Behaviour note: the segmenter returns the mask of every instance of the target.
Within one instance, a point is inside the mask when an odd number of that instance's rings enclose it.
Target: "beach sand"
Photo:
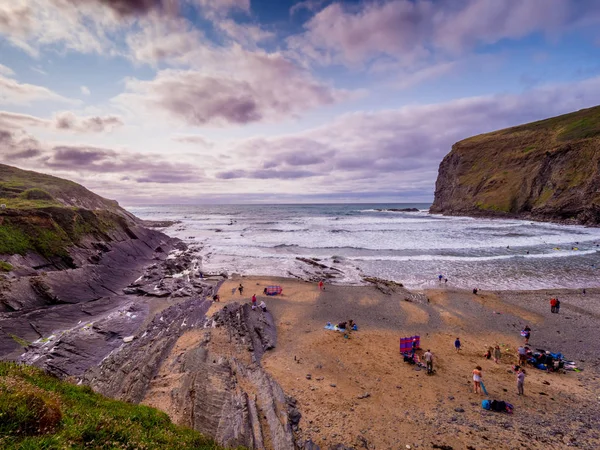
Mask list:
[[[478,295],[444,286],[425,292],[430,301],[406,302],[408,291],[400,289],[388,296],[372,286],[328,285],[320,292],[316,284],[292,279],[260,277],[234,277],[223,284],[219,292],[222,301],[211,306],[213,311],[232,301],[249,301],[252,294],[265,301],[277,324],[278,338],[277,347],[265,354],[261,363],[290,396],[296,397],[302,416],[298,439],[311,439],[323,448],[339,441],[356,448],[381,449],[428,448],[445,445],[455,449],[530,448],[600,448],[600,436],[596,419],[600,417],[599,394],[600,290],[589,290],[585,296],[573,291],[499,292],[482,292]],[[561,352],[585,369],[580,373],[553,374],[528,367],[524,398],[516,395],[516,376],[509,370],[516,361],[516,349],[522,342],[519,332],[526,323],[532,328],[531,347]],[[436,373],[431,376],[404,361],[399,352],[399,338],[416,334],[421,336],[421,348],[433,351]],[[513,415],[484,411],[480,403],[485,398],[503,400],[513,404],[515,408]],[[342,333],[323,329],[327,322],[338,323],[352,318],[360,328],[346,339]],[[473,393],[471,372],[477,364],[481,366],[489,397]],[[486,348],[499,343],[503,355],[500,364],[482,358]],[[275,284],[283,286],[283,296],[263,297],[264,286]],[[562,302],[561,314],[551,314],[548,299],[557,294]],[[463,349],[458,355],[453,346],[456,336],[461,338]],[[244,286],[244,296],[230,291],[241,282]]]

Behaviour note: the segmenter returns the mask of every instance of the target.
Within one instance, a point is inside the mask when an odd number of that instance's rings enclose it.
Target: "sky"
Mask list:
[[[600,1],[594,0],[151,0],[0,0],[0,162],[71,179],[106,197],[127,205],[224,203],[405,202],[432,202],[439,163],[459,139],[600,104]]]

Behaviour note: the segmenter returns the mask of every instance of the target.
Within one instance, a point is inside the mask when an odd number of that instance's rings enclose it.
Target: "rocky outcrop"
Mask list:
[[[189,426],[216,439],[220,443],[228,447],[264,448],[268,441],[268,448],[279,450],[294,449],[293,428],[297,426],[301,416],[295,405],[295,400],[286,396],[281,388],[260,365],[261,356],[276,345],[275,325],[270,313],[251,309],[250,305],[229,304],[209,318],[204,317],[210,302],[195,299],[189,299],[162,312],[145,328],[139,331],[132,343],[109,356],[99,367],[93,368],[83,377],[83,381],[105,395],[132,402],[143,402],[167,411],[176,423]]]
[[[27,311],[16,311],[0,315],[0,319],[4,340],[0,340],[3,349],[7,346],[17,346],[19,361],[38,366],[60,377],[82,375],[87,369],[100,363],[109,353],[126,345],[143,324],[151,320],[156,306],[168,306],[185,298],[193,297],[197,303],[210,303],[202,299],[215,293],[220,278],[209,280],[201,277],[194,254],[178,241],[170,254],[163,251],[152,253],[152,259],[139,258],[138,264],[144,261],[148,264],[140,276],[126,286],[125,282],[140,274],[137,272],[115,284],[110,284],[111,296],[75,303],[62,302]],[[44,292],[53,297],[62,299],[61,285],[57,283],[52,289],[45,284]],[[68,285],[71,290],[78,286],[82,291],[73,294],[84,298],[91,283]],[[22,349],[26,345],[24,353]]]
[[[456,143],[440,165],[434,200],[430,212],[457,215],[512,217],[600,226],[600,106],[562,116],[470,138]]]
[[[31,342],[48,336],[61,327],[70,328],[82,321],[89,320],[96,304],[103,312],[124,305],[128,300],[123,294],[122,289],[135,280],[146,265],[168,257],[165,253],[155,252],[158,248],[170,250],[177,242],[158,232],[139,227],[131,227],[126,230],[116,230],[103,241],[90,240],[71,250],[70,254],[75,267],[60,270],[55,267],[36,266],[36,255],[15,255],[9,259],[15,267],[20,267],[20,273],[14,273],[3,279],[0,297],[0,357],[7,358],[21,350],[21,341]]]

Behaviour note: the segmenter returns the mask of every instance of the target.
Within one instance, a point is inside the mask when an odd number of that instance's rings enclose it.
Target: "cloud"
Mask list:
[[[255,170],[238,170],[221,172],[217,174],[217,178],[228,180],[241,178],[252,179],[281,179],[286,180],[304,178],[315,176],[320,174],[304,170],[282,170],[260,169]]]
[[[207,44],[203,33],[184,19],[163,18],[155,16],[151,16],[139,22],[138,29],[127,34],[125,40],[128,48],[129,58],[135,62],[156,65],[162,61],[171,63],[188,65],[192,59],[205,60]]]
[[[261,26],[245,23],[239,23],[230,19],[225,19],[216,22],[216,26],[227,36],[236,43],[248,48],[256,48],[259,43],[273,39],[276,35],[272,31],[264,30]]]
[[[316,80],[312,76],[278,54],[252,54],[240,52],[245,59],[237,61],[240,70],[228,74],[208,74],[195,70],[164,70],[159,72],[154,80],[149,81],[129,79],[126,84],[127,92],[113,99],[118,104],[140,111],[151,109],[162,111],[172,118],[192,126],[212,125],[216,126],[241,125],[257,122],[272,122],[295,116],[305,111],[336,102],[344,98],[348,94],[336,90]]]
[[[169,163],[158,155],[152,157],[136,153],[88,146],[64,145],[54,147],[50,150],[46,151],[40,161],[41,167],[46,168],[78,172],[104,174],[118,174],[122,177],[141,183],[156,183],[163,184],[199,181],[203,176],[202,170],[189,165]]]
[[[600,77],[577,83],[545,86],[531,90],[519,95],[511,94],[465,98],[438,104],[406,106],[402,108],[375,112],[359,112],[344,115],[326,125],[300,133],[275,137],[246,139],[232,144],[227,153],[233,156],[228,162],[228,170],[215,172],[217,179],[273,179],[268,193],[284,192],[292,186],[303,195],[337,193],[411,192],[421,198],[429,198],[432,194],[439,164],[455,142],[474,135],[549,117],[600,104]]]
[[[123,126],[122,120],[116,116],[106,116],[102,117],[98,116],[88,117],[80,117],[69,111],[56,114],[52,121],[52,126],[59,130],[71,131],[85,133],[91,132],[96,133],[112,131],[115,128]]]
[[[108,132],[123,125],[122,120],[116,116],[98,116],[84,117],[78,116],[69,111],[60,112],[55,114],[52,119],[44,119],[34,116],[9,112],[5,111],[0,111],[0,125],[6,128],[17,129],[24,127],[34,127],[52,129],[60,131],[70,131],[80,133],[95,133]]]
[[[85,86],[81,86],[80,89],[81,93],[86,96],[92,95],[91,94],[91,92],[89,88]]]
[[[185,135],[181,136],[177,136],[173,137],[173,140],[183,143],[196,145],[205,148],[212,148],[215,144],[211,142],[202,136],[196,135]]]
[[[196,4],[203,8],[206,11],[217,13],[226,13],[232,10],[236,10],[248,12],[250,11],[250,0],[191,0]]]
[[[0,64],[0,75],[11,76],[15,75],[14,74],[14,71],[10,68],[4,65]]]
[[[40,143],[32,136],[23,130],[11,126],[3,122],[0,116],[0,158],[9,161],[28,159],[37,156],[41,153],[40,149]]]
[[[300,1],[294,4],[290,9],[290,15],[294,15],[298,13],[303,10],[305,10],[313,13],[317,11],[322,7],[326,0],[306,0],[304,1]]]
[[[415,61],[426,60],[438,54],[449,55],[459,54],[478,45],[492,44],[504,39],[518,39],[537,32],[555,36],[576,25],[591,25],[600,23],[600,9],[595,1],[543,0],[513,1],[466,0],[459,2],[448,0],[433,1],[429,0],[390,0],[386,1],[364,2],[359,5],[333,3],[319,12],[305,24],[305,33],[288,38],[289,47],[303,58],[308,58],[318,64],[330,64],[339,63],[351,66],[362,66],[383,56],[392,57],[409,64]]]
[[[56,101],[66,103],[76,103],[75,101],[64,97],[45,87],[41,86],[24,83],[19,83],[17,80],[0,75],[0,105],[28,105],[34,102],[49,101]]]
[[[116,15],[121,17],[143,15],[156,10],[169,13],[175,13],[178,8],[178,0],[66,0],[67,3],[71,3],[76,6],[80,6],[82,4],[99,5],[107,7],[113,11]],[[65,0],[54,0],[57,3],[64,3]]]

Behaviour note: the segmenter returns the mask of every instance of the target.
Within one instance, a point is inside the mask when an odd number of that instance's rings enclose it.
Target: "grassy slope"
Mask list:
[[[36,449],[83,448],[106,449],[221,449],[213,441],[190,429],[179,427],[172,424],[167,415],[153,408],[112,400],[95,393],[87,386],[76,386],[45,374],[38,369],[28,366],[20,366],[13,363],[0,362],[0,449]]]
[[[103,198],[93,193],[84,187],[74,182],[56,177],[31,171],[22,170],[8,165],[0,164],[0,203],[6,204],[7,207],[22,208],[54,206],[67,206],[82,207],[83,203],[94,204],[103,209],[119,211],[117,202]],[[42,190],[49,194],[49,199],[36,198],[30,200],[23,194],[30,189]]]
[[[29,252],[36,252],[48,258],[66,257],[68,248],[76,244],[87,234],[101,235],[114,228],[124,224],[132,217],[118,206],[117,202],[100,197],[74,182],[51,176],[0,164],[0,204],[6,205],[6,209],[0,210],[0,255],[25,254]]]
[[[461,169],[458,182],[464,189],[474,196],[475,205],[478,209],[508,213],[518,211],[527,199],[531,208],[555,207],[560,208],[565,199],[564,193],[570,190],[581,188],[595,176],[600,158],[600,106],[544,120],[477,136],[461,141],[454,146],[453,152],[461,156]],[[552,158],[553,164],[561,166],[551,174],[547,183],[536,198],[524,199],[522,193],[530,191],[530,184],[542,168],[546,158]],[[600,195],[592,193],[587,201],[600,203]]]

